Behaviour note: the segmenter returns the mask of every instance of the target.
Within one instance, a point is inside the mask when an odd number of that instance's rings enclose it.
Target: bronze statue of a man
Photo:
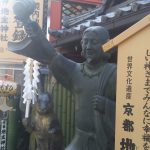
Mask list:
[[[70,60],[66,58],[55,50],[52,46],[50,42],[47,40],[36,22],[34,22],[27,20],[29,21],[23,21],[26,30],[29,34],[28,38],[23,46],[12,46],[10,42],[9,47],[13,52],[27,56],[49,65],[49,67],[52,71],[56,79],[74,95],[75,99],[75,135],[71,143],[67,146],[65,150],[114,150],[115,128],[115,110],[116,88],[116,65],[108,62],[109,55],[103,52],[102,45],[109,40],[109,35],[107,30],[103,27],[98,26],[94,26],[89,28],[84,31],[81,43],[82,45],[82,54],[86,59],[86,61],[82,63],[77,63]]]

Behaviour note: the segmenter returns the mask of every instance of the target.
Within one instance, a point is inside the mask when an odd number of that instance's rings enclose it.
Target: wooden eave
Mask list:
[[[67,44],[81,39],[82,33],[86,28],[95,25],[99,26],[103,26],[105,27],[110,31],[120,30],[121,28],[125,28],[125,29],[129,27],[140,20],[144,17],[150,13],[150,3],[149,3],[145,5],[138,4],[140,5],[135,5],[131,10],[127,11],[116,11],[114,16],[112,17],[108,17],[107,13],[106,15],[99,16],[101,17],[101,21],[99,22],[95,21],[95,19],[89,21],[88,26],[85,25],[85,27],[83,24],[79,25],[78,24],[79,28],[77,31],[76,27],[74,27],[70,29],[62,29],[60,32],[58,29],[56,36],[55,35],[56,40],[54,41],[53,42],[54,47],[62,47],[62,46]],[[119,7],[118,10],[120,10]],[[109,13],[111,13],[110,11]]]

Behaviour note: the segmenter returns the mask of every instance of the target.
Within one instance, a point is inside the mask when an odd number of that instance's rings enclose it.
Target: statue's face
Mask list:
[[[97,62],[97,60],[101,59],[103,57],[102,44],[100,39],[97,35],[96,33],[91,31],[92,32],[86,32],[83,37],[82,40],[82,49],[84,52],[84,57],[85,57],[87,62],[89,63],[93,63]]]
[[[39,113],[40,114],[42,115],[43,113],[43,115],[49,113],[49,110],[50,112],[53,108],[51,107],[53,107],[52,102],[52,98],[51,100],[47,94],[40,94],[38,97],[37,104],[36,105],[36,109]]]

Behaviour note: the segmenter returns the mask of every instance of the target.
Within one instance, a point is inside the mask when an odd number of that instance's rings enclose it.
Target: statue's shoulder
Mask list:
[[[117,70],[117,65],[114,63],[106,63],[106,67],[107,69],[105,70],[110,70],[108,71],[113,73],[114,71],[114,74]]]
[[[106,63],[105,66],[104,70],[104,74],[105,74],[107,75],[103,77],[106,78],[108,75],[108,77],[110,81],[115,79],[116,78],[117,70],[117,65],[114,63]]]
[[[111,67],[115,69],[116,67],[117,69],[117,65],[114,63],[106,63],[107,66],[111,68]]]
[[[109,83],[112,84],[116,84],[117,72],[117,65],[114,63],[109,63],[107,64],[107,68],[109,71],[110,76],[109,79]]]

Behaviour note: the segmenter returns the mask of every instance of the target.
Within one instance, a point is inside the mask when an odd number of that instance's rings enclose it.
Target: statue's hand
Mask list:
[[[34,0],[16,0],[13,7],[14,14],[16,15],[16,19],[22,22],[24,27],[26,31],[29,36],[33,36],[36,34],[34,33],[38,33],[35,35],[39,35],[40,36],[38,32],[39,32],[40,28],[38,24],[34,21],[33,22],[30,18],[30,16],[34,11],[36,7],[36,4]]]
[[[106,97],[97,95],[96,95],[94,96],[93,96],[92,100],[93,108],[101,113],[105,113],[105,109]]]
[[[26,31],[26,33],[27,33],[29,37],[33,37],[39,35],[37,36],[41,36],[41,34],[43,34],[40,27],[39,27],[38,23],[34,21],[28,20],[28,21],[24,23],[24,27]]]
[[[53,134],[57,133],[56,132],[56,129],[54,128],[52,128],[48,130],[48,133]]]
[[[23,126],[26,127],[28,126],[28,119],[27,118],[23,118],[22,121]]]
[[[29,16],[32,14],[36,7],[36,4],[34,0],[16,0],[14,4],[13,9],[14,13],[19,20],[23,22],[27,20],[29,20]]]

